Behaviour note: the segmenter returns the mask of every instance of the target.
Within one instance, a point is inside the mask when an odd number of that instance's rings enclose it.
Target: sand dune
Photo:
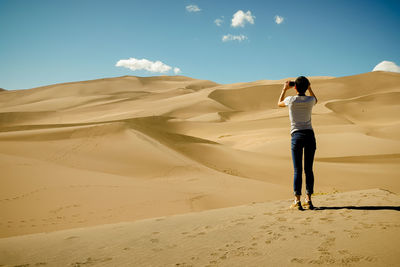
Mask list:
[[[311,266],[396,266],[399,261],[399,250],[398,246],[400,223],[400,199],[398,195],[379,189],[366,190],[316,196],[314,200],[320,204],[316,210],[297,211],[287,210],[290,200],[247,204],[233,207],[136,221],[85,228],[72,229],[49,233],[43,233],[0,239],[0,264],[19,266],[84,266],[88,265],[103,266]]]
[[[0,193],[0,238],[68,229],[90,227],[98,225],[140,220],[140,224],[145,224],[143,219],[195,212],[217,209],[292,198],[292,173],[288,110],[276,108],[276,104],[284,79],[278,81],[264,80],[246,83],[220,85],[213,82],[180,76],[139,77],[126,76],[112,78],[52,85],[25,90],[0,91],[0,167],[2,171]],[[315,166],[315,189],[317,194],[345,192],[381,188],[399,193],[400,133],[399,106],[400,74],[387,72],[372,72],[345,77],[311,77],[312,86],[319,100],[313,111],[313,125],[317,138],[317,148]],[[310,261],[314,256],[307,255],[307,259],[300,258],[282,264],[299,264]],[[265,204],[273,210],[279,206],[283,216],[289,215],[281,204]],[[10,258],[0,264],[23,264]],[[354,261],[361,265],[368,264],[365,257]],[[85,262],[84,255],[80,253],[75,262]],[[230,227],[216,223],[215,227],[226,230]],[[349,198],[345,205],[359,205]],[[338,219],[341,215],[339,210],[330,217]],[[328,206],[330,197],[320,199]],[[239,209],[251,211],[249,205]],[[373,191],[380,197],[384,191]],[[291,227],[282,221],[280,226]],[[393,228],[394,233],[399,234],[398,228]],[[0,239],[6,243],[12,239]]]
[[[400,92],[389,92],[385,93],[378,93],[340,101],[336,101],[331,103],[327,103],[326,106],[337,114],[341,115],[349,120],[358,124],[369,124],[373,126],[380,126],[393,124],[400,113],[400,105],[398,105],[400,98]]]

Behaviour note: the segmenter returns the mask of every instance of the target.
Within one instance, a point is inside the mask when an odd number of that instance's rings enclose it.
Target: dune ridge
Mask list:
[[[0,93],[0,166],[2,170],[0,196],[0,237],[6,237],[114,223],[242,205],[254,202],[264,202],[291,198],[292,174],[288,110],[275,107],[284,80],[277,81],[263,80],[254,82],[222,85],[209,81],[180,76],[139,77],[125,76],[119,77],[52,85],[25,90],[4,91]],[[317,138],[317,149],[315,165],[316,193],[339,191],[344,192],[364,189],[383,188],[400,193],[399,172],[400,129],[398,97],[400,90],[400,74],[385,72],[371,72],[344,77],[311,77],[312,86],[319,100],[313,111],[313,125]]]

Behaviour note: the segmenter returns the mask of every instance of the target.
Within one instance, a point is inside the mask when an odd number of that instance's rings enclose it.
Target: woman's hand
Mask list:
[[[282,90],[285,91],[286,91],[292,87],[289,85],[290,81],[286,81],[284,85]]]
[[[289,86],[289,81],[286,81],[284,85],[280,96],[278,102],[278,106],[280,107],[284,107],[286,106],[284,102],[284,100],[285,94],[288,89],[290,89],[291,86]]]

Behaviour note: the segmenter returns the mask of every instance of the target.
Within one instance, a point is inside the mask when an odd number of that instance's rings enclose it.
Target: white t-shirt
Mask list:
[[[312,109],[316,102],[315,97],[311,96],[289,96],[284,99],[285,105],[289,107],[289,115],[291,123],[291,133],[292,133],[298,130],[313,129],[311,123],[311,117]]]

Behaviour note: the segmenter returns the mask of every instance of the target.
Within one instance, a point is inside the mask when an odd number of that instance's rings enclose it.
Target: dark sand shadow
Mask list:
[[[325,206],[321,206],[319,207],[315,207],[314,210],[337,210],[342,209],[361,210],[393,210],[400,211],[400,206],[329,206],[331,207]]]

